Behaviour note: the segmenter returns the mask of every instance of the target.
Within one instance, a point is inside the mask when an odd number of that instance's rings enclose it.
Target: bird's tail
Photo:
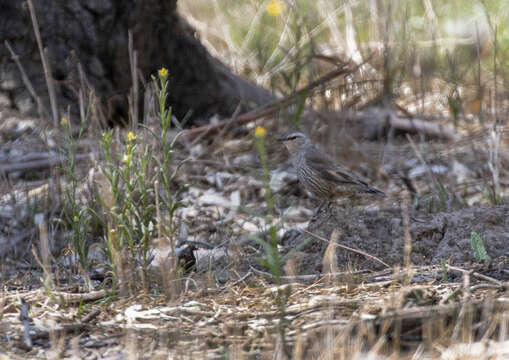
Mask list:
[[[365,190],[367,193],[382,197],[385,197],[385,193],[377,189],[373,188],[369,188]]]

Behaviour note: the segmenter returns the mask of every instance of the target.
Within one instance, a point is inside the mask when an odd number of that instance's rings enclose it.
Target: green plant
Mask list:
[[[490,171],[492,175],[492,186],[491,190],[492,202],[495,205],[500,203],[501,188],[499,179],[500,175],[500,163],[499,156],[501,135],[496,126],[492,129],[487,137],[488,147],[489,152],[488,153],[489,157],[488,166]]]
[[[445,259],[442,259],[441,262],[441,272],[442,274],[441,279],[442,283],[447,283],[449,279],[448,277],[447,264]]]
[[[449,208],[449,204],[450,200],[449,197],[449,193],[442,181],[436,178],[435,187],[436,185],[436,192],[438,199],[438,205],[437,203],[438,208],[438,212],[444,212],[448,210]]]
[[[281,268],[285,261],[295,253],[291,252],[284,256],[280,256],[278,248],[278,238],[277,231],[281,228],[281,223],[274,223],[274,201],[270,186],[270,176],[267,163],[267,156],[265,146],[265,142],[266,130],[260,126],[255,129],[255,141],[258,153],[261,163],[263,171],[263,180],[265,191],[265,195],[267,207],[266,223],[269,225],[267,233],[270,241],[266,241],[256,236],[249,235],[249,237],[261,245],[264,253],[264,256],[257,261],[272,273],[275,283],[279,285],[281,284]]]
[[[113,131],[109,131],[103,134],[103,145],[106,162],[103,172],[109,184],[112,196],[108,203],[101,199],[104,209],[108,216],[108,229],[118,231],[119,235],[116,242],[110,238],[107,242],[108,249],[107,253],[110,257],[110,262],[115,263],[114,252],[127,248],[130,253],[131,260],[141,259],[142,268],[146,269],[150,261],[149,257],[150,241],[155,236],[154,223],[155,206],[148,201],[148,195],[152,193],[151,183],[154,179],[147,179],[147,169],[150,158],[150,152],[148,146],[141,148],[137,142],[137,138],[132,131],[128,133],[125,139],[125,152],[121,159],[115,159],[111,148]],[[136,261],[130,261],[133,272]]]
[[[174,238],[175,234],[174,219],[176,209],[187,206],[187,204],[177,200],[183,191],[187,190],[187,186],[180,187],[174,190],[172,185],[180,168],[187,160],[180,161],[172,170],[172,161],[174,153],[175,144],[178,139],[180,132],[173,138],[171,142],[168,142],[167,137],[171,124],[172,114],[171,107],[167,107],[166,103],[168,94],[168,75],[167,70],[163,68],[159,72],[159,78],[153,77],[153,82],[157,93],[159,106],[161,126],[162,130],[161,135],[153,134],[158,141],[162,150],[162,160],[153,155],[153,159],[158,165],[158,176],[166,195],[163,199],[163,201],[169,213],[169,220],[166,226],[162,226],[161,230],[170,240],[173,253],[175,250]]]
[[[269,242],[257,236],[247,235],[253,240],[257,242],[262,248],[263,252],[263,256],[257,260],[260,264],[271,272],[273,280],[278,286],[274,299],[277,305],[279,318],[278,328],[285,354],[289,357],[291,356],[289,345],[286,338],[286,330],[288,326],[286,318],[286,309],[289,297],[291,293],[291,285],[281,287],[281,272],[282,266],[287,260],[293,256],[296,251],[308,242],[305,241],[298,247],[284,256],[281,256],[278,249],[278,238],[277,231],[281,228],[281,223],[274,223],[274,202],[269,184],[270,180],[269,172],[267,164],[267,156],[265,146],[265,142],[266,130],[260,126],[255,129],[255,142],[263,170],[263,178],[267,208],[266,223],[269,225],[267,233],[269,238]]]
[[[471,233],[470,242],[471,246],[474,253],[474,256],[477,261],[487,261],[491,260],[491,257],[487,254],[483,241],[481,237],[478,233],[474,232]]]
[[[177,200],[186,187],[175,187],[173,183],[183,161],[175,165],[173,161],[174,149],[178,135],[169,142],[167,137],[171,124],[171,109],[166,104],[168,88],[168,72],[163,67],[153,79],[159,104],[159,113],[161,129],[160,136],[150,129],[145,127],[156,141],[158,151],[152,146],[145,144],[142,136],[129,131],[121,145],[124,149],[122,157],[116,157],[113,148],[113,130],[103,133],[102,145],[106,164],[102,169],[109,188],[109,196],[100,200],[107,219],[106,253],[114,267],[114,273],[117,278],[123,277],[137,285],[137,277],[126,277],[120,274],[129,268],[129,274],[138,274],[137,267],[141,268],[142,283],[146,289],[147,269],[151,262],[152,240],[158,238],[163,234],[170,239],[173,260],[172,267],[177,267],[174,239],[175,233],[175,211],[186,204]],[[168,217],[162,219],[156,205],[161,204]],[[162,185],[163,194],[159,197],[162,192],[158,188],[158,184]],[[128,258],[124,259],[127,253]]]
[[[75,256],[76,263],[79,263],[84,270],[89,270],[90,264],[88,260],[89,244],[87,237],[87,230],[89,226],[91,218],[91,214],[88,207],[80,203],[77,198],[77,192],[80,181],[76,172],[76,147],[83,134],[85,126],[83,119],[78,134],[77,139],[72,138],[71,123],[67,117],[61,117],[61,125],[64,131],[65,140],[67,147],[65,154],[66,160],[66,167],[62,168],[62,172],[67,175],[69,182],[65,190],[66,205],[70,208],[65,213],[66,223],[71,225],[72,233],[71,247]]]

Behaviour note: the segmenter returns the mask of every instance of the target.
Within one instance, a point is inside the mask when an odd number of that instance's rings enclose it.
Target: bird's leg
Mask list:
[[[325,202],[321,202],[319,206],[318,206],[314,212],[313,216],[311,217],[311,221],[313,221],[317,220],[323,206],[324,206]]]
[[[319,206],[316,210],[312,218],[313,219],[317,219],[321,213],[323,211],[327,211],[328,213],[331,207],[332,203],[333,202],[326,200],[324,200]]]
[[[327,202],[326,200],[322,202],[321,203],[316,212],[316,215],[320,214],[324,208],[325,206],[326,204],[327,206]]]

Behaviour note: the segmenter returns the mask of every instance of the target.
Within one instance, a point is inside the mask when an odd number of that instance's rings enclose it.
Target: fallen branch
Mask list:
[[[327,278],[339,277],[343,276],[345,277],[358,276],[364,274],[370,273],[370,270],[359,270],[361,271],[342,272],[328,273],[320,274],[302,275],[284,276],[280,276],[281,280],[290,281],[311,281],[315,282]],[[251,270],[258,274],[270,279],[274,279],[274,275],[270,273],[262,271],[250,266]]]
[[[74,293],[58,291],[51,291],[49,294],[57,301],[62,300],[67,304],[78,304],[81,302],[94,301],[106,297],[109,293],[105,290],[99,290],[86,293]],[[19,297],[28,303],[32,303],[38,301],[42,299],[47,299],[48,293],[44,288],[39,289],[26,292],[9,295],[0,298],[0,302],[7,302],[16,301]]]
[[[41,99],[37,94],[31,81],[23,67],[19,59],[19,56],[15,53],[10,44],[6,39],[4,43],[11,55],[11,59],[15,62],[18,68],[21,75],[22,80],[25,86],[33,98],[37,102],[39,116],[42,118],[48,116],[48,112],[43,103]]]
[[[238,116],[234,122],[235,125],[242,125],[272,114],[276,112],[282,108],[287,107],[296,103],[305,95],[315,88],[339,76],[352,73],[358,68],[350,69],[348,65],[344,65],[344,66],[331,72],[312,82],[303,88],[286,97]],[[228,120],[215,124],[206,125],[185,131],[182,135],[183,138],[189,141],[194,140],[198,135],[204,134],[203,137],[218,133],[223,127],[233,125],[231,121]]]
[[[394,328],[399,322],[401,327],[401,332],[418,331],[422,333],[423,326],[433,321],[441,322],[445,321],[454,322],[458,322],[462,305],[455,303],[446,305],[437,305],[388,311],[379,315],[375,315],[367,313],[361,313],[359,320],[344,325],[340,323],[333,325],[335,329],[350,333],[357,333],[360,329],[373,326],[377,334],[383,333],[387,334],[392,332]],[[494,319],[504,313],[509,309],[507,302],[500,299],[496,299],[489,305],[481,300],[469,302],[470,308],[469,312],[475,316],[477,322],[483,319],[477,319],[486,307],[491,305],[489,316]],[[299,333],[300,336],[308,336],[325,328],[330,330],[331,324],[325,324],[322,326],[314,326],[309,322],[306,329],[302,327],[296,331],[289,332],[289,336]],[[323,306],[324,310],[328,307]]]
[[[42,169],[49,168],[54,166],[63,164],[67,160],[65,156],[61,155],[54,155],[51,157],[44,158],[37,160],[26,161],[9,163],[0,165],[0,174],[5,174],[20,171],[24,172],[32,170]],[[94,153],[89,153],[87,154],[76,154],[75,160],[80,160],[87,159],[93,157]]]
[[[505,289],[505,287],[504,283],[498,280],[493,278],[486,275],[481,274],[477,272],[471,272],[468,270],[453,266],[449,265],[447,265],[447,269],[450,270],[459,272],[464,273],[462,274],[468,273],[472,276],[477,278],[483,280],[490,282],[494,284],[500,289]]]
[[[420,133],[432,137],[455,141],[460,140],[461,136],[454,131],[452,127],[412,117],[400,117],[396,115],[394,111],[381,108],[380,111],[383,112],[380,116],[367,116],[365,111],[348,112],[346,118],[351,121],[367,120],[369,117],[369,126],[373,126],[375,128],[380,128],[389,127],[398,130],[410,133]]]

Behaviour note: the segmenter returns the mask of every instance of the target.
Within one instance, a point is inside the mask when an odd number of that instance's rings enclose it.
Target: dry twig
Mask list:
[[[378,262],[388,268],[392,267],[378,258],[365,252],[361,250],[354,249],[350,247],[338,243],[335,245],[349,251],[365,256],[377,262]],[[319,240],[323,241],[328,243],[329,241],[326,239],[318,235],[312,233],[304,229],[300,228],[299,229],[299,230],[312,236]]]
[[[357,70],[358,67],[351,69],[346,65],[336,70],[332,71],[320,78],[312,82],[303,88],[292,94],[284,98],[267,105],[258,108],[238,116],[235,122],[236,125],[242,125],[273,114],[282,108],[287,107],[296,103],[300,100],[302,96],[308,93],[313,89],[339,76],[351,73]],[[186,140],[190,141],[204,133],[208,136],[218,133],[224,126],[230,126],[231,122],[229,121],[224,121],[220,123],[207,125],[185,131],[182,135]]]

